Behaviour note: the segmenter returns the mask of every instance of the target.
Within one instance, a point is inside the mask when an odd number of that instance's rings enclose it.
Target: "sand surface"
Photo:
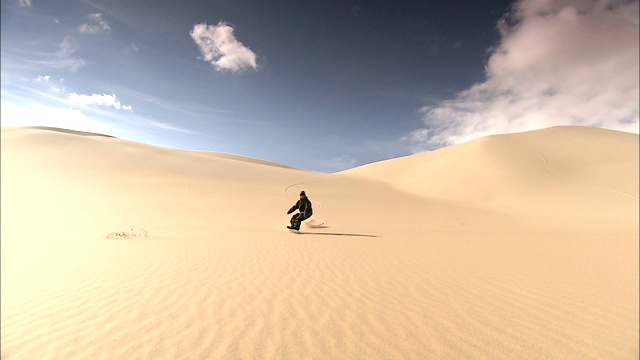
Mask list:
[[[377,163],[334,174],[324,174],[229,154],[166,149],[100,135],[45,128],[3,128],[1,143],[1,359],[613,359],[639,358],[639,272],[638,135],[592,128],[558,127],[532,132],[489,137],[432,152]],[[314,215],[297,234],[287,233],[288,211],[304,188],[314,205]]]

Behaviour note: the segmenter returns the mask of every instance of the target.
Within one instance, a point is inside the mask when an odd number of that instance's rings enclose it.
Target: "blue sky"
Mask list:
[[[558,125],[587,125],[638,133],[639,114],[638,1],[601,0],[441,1],[152,1],[2,0],[1,36],[2,126],[40,125],[103,133],[126,139],[173,148],[228,152],[324,172],[333,172],[376,161],[449,146],[487,135],[531,130]]]

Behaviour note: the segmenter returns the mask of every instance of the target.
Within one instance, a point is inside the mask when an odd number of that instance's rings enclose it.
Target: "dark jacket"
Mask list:
[[[300,213],[304,215],[305,218],[312,216],[313,212],[312,208],[312,204],[308,198],[304,197],[296,202],[296,204],[292,207],[291,207],[287,213],[289,214],[293,212],[297,209]]]

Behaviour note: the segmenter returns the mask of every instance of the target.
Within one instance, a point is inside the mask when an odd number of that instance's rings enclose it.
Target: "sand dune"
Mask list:
[[[431,199],[445,200],[534,217],[539,224],[542,216],[566,222],[568,218],[581,229],[594,225],[612,229],[612,222],[637,233],[638,184],[639,161],[638,135],[607,130],[582,127],[556,127],[539,131],[486,137],[460,145],[418,155],[376,163],[349,170],[342,173],[388,182],[397,189]]]
[[[1,359],[327,359],[522,358],[639,358],[638,135],[591,128],[561,127],[526,133],[495,136],[423,154],[381,162],[335,174],[324,174],[229,154],[161,148],[109,137],[49,128],[2,128]],[[290,215],[285,214],[303,188],[314,204],[314,214],[298,236],[284,231]],[[109,238],[112,231],[132,232],[145,230],[149,237]]]

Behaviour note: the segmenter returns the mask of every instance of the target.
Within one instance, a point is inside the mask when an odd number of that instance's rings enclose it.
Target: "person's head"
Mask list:
[[[300,197],[302,198],[307,196],[306,195],[305,191],[301,191],[300,193]]]

